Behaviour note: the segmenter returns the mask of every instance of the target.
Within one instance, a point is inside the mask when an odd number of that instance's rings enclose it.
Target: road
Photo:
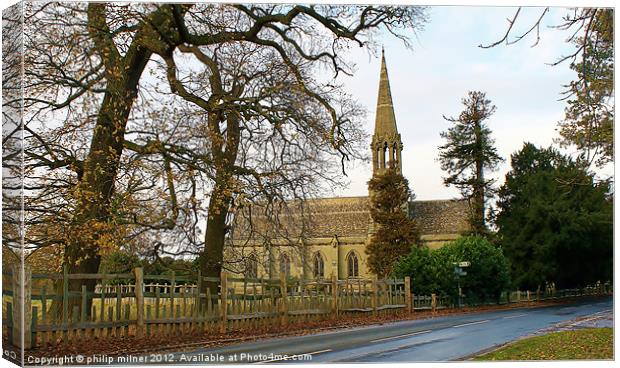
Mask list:
[[[600,313],[613,313],[613,298],[583,301],[574,304],[532,308],[525,308],[445,316],[420,320],[397,322],[301,336],[277,338],[208,349],[199,349],[194,351],[169,355],[170,361],[182,364],[198,363],[203,364],[211,362],[215,359],[219,363],[257,363],[310,362],[315,363],[330,362],[431,362],[457,360],[475,353],[522,337],[563,322]]]

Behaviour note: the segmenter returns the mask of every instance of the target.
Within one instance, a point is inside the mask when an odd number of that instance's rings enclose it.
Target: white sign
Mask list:
[[[468,261],[463,261],[465,262],[461,262],[457,265],[460,267],[468,267],[472,264]]]

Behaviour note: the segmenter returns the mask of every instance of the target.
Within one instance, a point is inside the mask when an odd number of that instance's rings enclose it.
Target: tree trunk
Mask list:
[[[481,124],[477,121],[475,127],[475,137],[477,150],[476,154],[476,175],[475,179],[476,183],[473,192],[474,209],[473,210],[473,229],[476,233],[481,234],[486,232],[485,221],[485,193],[484,170],[484,157]]]
[[[103,236],[116,228],[110,221],[109,205],[114,193],[114,186],[123,150],[126,126],[134,102],[137,96],[139,80],[153,52],[146,45],[153,47],[162,41],[160,29],[167,27],[172,30],[173,13],[171,6],[163,6],[156,10],[143,22],[125,53],[121,55],[111,37],[106,18],[106,4],[93,3],[88,5],[88,31],[106,68],[106,91],[98,114],[89,152],[84,162],[83,174],[76,188],[76,210],[69,229],[68,240],[65,246],[63,264],[67,266],[70,273],[97,273],[100,265],[99,242]],[[81,291],[81,285],[86,284],[88,292],[93,292],[97,280],[80,281],[70,281],[69,291]],[[79,305],[79,300],[69,299],[71,313],[74,305]],[[90,315],[92,300],[88,300],[86,315]],[[58,311],[58,301],[54,301],[51,311]],[[183,7],[180,12],[181,17],[187,11],[187,7]]]
[[[234,113],[225,116],[219,112],[209,114],[209,129],[213,140],[214,158],[214,165],[216,169],[215,185],[210,198],[205,239],[205,248],[199,262],[202,274],[208,277],[220,277],[224,260],[225,239],[227,230],[226,222],[230,206],[233,199],[233,189],[231,180],[234,176],[234,166],[237,156],[240,137],[239,122],[239,116]],[[217,283],[202,283],[204,292],[208,287],[213,295],[217,295]],[[225,139],[219,129],[219,124],[224,119],[227,124],[227,133]],[[226,145],[221,144],[225,141]]]
[[[227,180],[221,180],[217,182],[211,198],[208,211],[207,225],[205,237],[205,248],[203,252],[200,256],[199,264],[202,275],[209,277],[220,277],[222,270],[226,231],[226,221],[230,204],[232,200],[231,196],[225,194]],[[206,292],[209,288],[211,295],[217,295],[219,282],[202,282],[202,292]]]
[[[112,229],[108,226],[110,218],[109,207],[114,191],[114,184],[118,170],[123,148],[125,129],[131,109],[136,97],[139,79],[150,57],[150,52],[144,51],[135,64],[119,78],[108,77],[107,90],[96,123],[88,156],[84,162],[84,171],[76,191],[76,209],[64,253],[63,265],[67,265],[69,273],[97,273],[100,265],[99,240]],[[88,292],[93,292],[96,284],[96,280],[70,280],[69,291],[81,291],[81,286],[86,284]],[[50,315],[60,316],[62,309],[61,301],[55,300],[51,306]],[[69,312],[72,313],[74,305],[81,307],[79,298],[69,298]],[[88,299],[86,314],[90,317],[92,301]],[[56,290],[62,294],[62,281],[56,285]]]

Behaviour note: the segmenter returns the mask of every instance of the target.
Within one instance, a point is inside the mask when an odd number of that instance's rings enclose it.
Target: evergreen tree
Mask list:
[[[499,209],[497,220],[498,234],[505,253],[511,262],[513,278],[517,286],[530,289],[544,286],[548,282],[553,282],[560,288],[582,286],[611,279],[613,266],[613,223],[612,200],[609,195],[610,187],[608,182],[595,182],[592,174],[586,171],[582,165],[575,162],[552,148],[540,149],[527,142],[522,149],[511,157],[512,170],[506,176],[505,184],[500,188],[498,205]]]
[[[494,180],[485,178],[485,172],[489,170],[495,170],[498,164],[503,160],[498,154],[491,136],[491,131],[484,122],[495,113],[496,108],[486,97],[486,93],[475,91],[470,91],[467,97],[461,100],[465,108],[457,118],[443,116],[446,120],[452,122],[454,126],[441,133],[441,137],[445,139],[446,143],[439,147],[440,152],[439,159],[442,169],[449,174],[444,179],[445,186],[454,185],[471,204],[471,222],[473,232],[483,234],[487,232],[485,221],[485,201],[492,193]]]
[[[366,249],[368,256],[368,263],[370,270],[380,277],[385,277],[390,275],[396,262],[402,257],[409,253],[412,245],[418,243],[419,237],[419,232],[413,220],[409,219],[406,211],[406,207],[411,196],[407,180],[394,168],[389,168],[384,172],[376,175],[368,182],[369,190],[371,194],[371,205],[370,212],[375,225],[375,231]]]

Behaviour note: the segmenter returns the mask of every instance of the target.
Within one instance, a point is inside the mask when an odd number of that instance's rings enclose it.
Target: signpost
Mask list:
[[[460,262],[453,262],[454,269],[454,273],[457,280],[458,294],[458,306],[460,309],[461,305],[461,301],[462,293],[460,285],[460,277],[462,276],[466,276],[467,272],[462,269],[468,267],[472,264],[468,261],[462,261]]]

